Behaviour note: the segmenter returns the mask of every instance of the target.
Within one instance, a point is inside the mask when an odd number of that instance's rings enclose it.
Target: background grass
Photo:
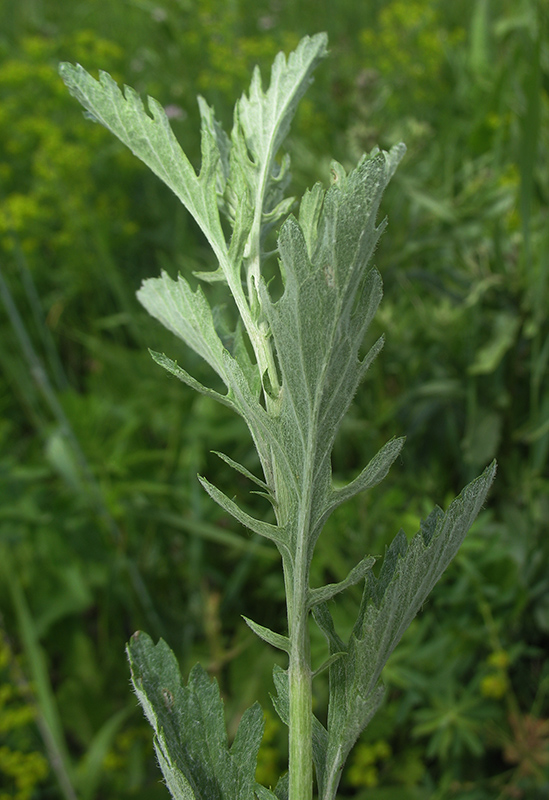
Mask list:
[[[170,108],[174,129],[195,163],[199,157],[196,93],[202,93],[229,127],[234,99],[246,88],[255,62],[266,73],[276,52],[293,48],[302,35],[326,29],[332,50],[301,106],[290,140],[296,195],[319,178],[327,181],[331,156],[350,167],[364,150],[405,140],[409,151],[383,202],[391,224],[375,257],[386,287],[373,334],[385,332],[388,341],[345,422],[333,457],[336,475],[351,476],[394,434],[409,437],[401,461],[380,487],[338,510],[321,540],[313,568],[315,581],[340,580],[365,551],[379,554],[401,526],[410,534],[435,502],[444,505],[495,455],[500,463],[497,482],[474,530],[385,670],[387,701],[357,746],[340,795],[374,800],[544,798],[549,791],[549,589],[547,521],[549,517],[548,124],[549,59],[547,5],[540,0],[412,0],[252,2],[248,0],[115,0],[109,3],[51,0],[3,0],[0,39],[0,439],[0,798],[81,798],[85,800],[167,797],[154,762],[150,733],[130,692],[123,645],[136,628],[167,639],[186,672],[198,658],[222,684],[230,731],[245,707],[258,697],[268,718],[257,778],[271,784],[284,767],[284,732],[269,704],[274,653],[257,641],[240,620],[241,612],[277,629],[283,629],[283,586],[275,552],[228,520],[202,493],[195,477],[198,471],[253,506],[248,486],[209,451],[220,448],[252,469],[258,466],[243,422],[164,376],[147,355],[147,346],[181,357],[199,379],[204,368],[140,309],[134,294],[144,277],[211,265],[201,237],[173,196],[104,130],[85,119],[56,74],[60,59],[107,71]],[[345,595],[336,611],[342,630],[350,624],[359,592]],[[318,714],[325,712],[326,687],[318,683]],[[321,636],[312,634],[315,659],[323,656]]]

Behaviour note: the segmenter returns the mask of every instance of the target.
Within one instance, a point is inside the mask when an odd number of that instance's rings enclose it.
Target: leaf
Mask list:
[[[180,275],[175,282],[164,270],[159,278],[146,279],[137,293],[137,297],[146,310],[202,357],[225,381],[229,385],[225,375],[223,353],[225,349],[215,328],[211,309],[200,287],[194,293],[185,279]]]
[[[159,103],[152,98],[148,98],[148,113],[136,92],[130,87],[126,86],[123,93],[108,73],[100,72],[100,80],[96,80],[79,65],[61,63],[59,69],[60,75],[71,93],[95,118],[109,129],[141,159],[179,198],[197,222],[216,254],[220,263],[227,264],[227,248],[218,213],[216,188],[217,168],[220,157],[215,138],[207,128],[203,125],[202,148],[202,168],[199,177],[184,153],[171,129],[167,116]]]
[[[493,462],[479,477],[469,484],[451,504],[445,513],[437,506],[408,545],[405,534],[400,532],[387,551],[378,580],[369,572],[357,621],[347,645],[337,634],[326,604],[318,605],[313,611],[315,619],[328,641],[331,654],[346,652],[348,657],[338,659],[330,668],[330,694],[328,718],[328,742],[326,754],[326,789],[320,800],[333,800],[336,794],[340,771],[351,748],[382,700],[383,690],[379,682],[382,669],[394,648],[457,551],[483,504],[495,475],[496,466]]]
[[[327,669],[338,660],[338,659],[347,655],[347,651],[342,651],[333,654],[324,662],[313,672],[313,679]]]
[[[400,453],[405,442],[405,437],[399,437],[391,440],[383,446],[356,478],[344,487],[333,490],[326,501],[326,506],[315,526],[321,526],[333,510],[344,502],[360,492],[371,488],[381,482],[386,476],[393,463]]]
[[[273,541],[280,548],[286,551],[287,543],[287,539],[284,529],[257,519],[244,512],[235,502],[231,500],[216,487],[209,482],[202,476],[198,476],[200,482],[203,487],[208,493],[222,508],[246,527],[258,534]]]
[[[232,459],[228,456],[218,451],[211,451],[216,455],[234,469],[262,488],[268,491],[268,485],[254,475],[242,465]]]
[[[155,361],[192,388],[233,408],[244,418],[251,430],[264,469],[269,473],[270,465],[271,441],[276,438],[272,422],[260,404],[258,396],[261,381],[256,364],[252,363],[242,340],[242,334],[238,326],[234,336],[235,357],[225,348],[216,330],[211,309],[200,287],[194,293],[181,275],[175,282],[164,271],[160,278],[146,280],[137,294],[138,298],[151,315],[155,317],[199,354],[217,373],[228,388],[228,394],[224,395],[201,384],[167,356],[151,353]],[[280,461],[284,462],[284,454],[276,445]]]
[[[309,595],[309,609],[318,604],[326,602],[345,589],[357,583],[365,577],[367,573],[373,566],[376,560],[374,556],[365,556],[349,573],[345,579],[337,583],[326,585],[322,587],[310,590]]]
[[[311,82],[314,69],[327,54],[327,35],[322,33],[301,40],[296,50],[286,59],[283,53],[278,53],[272,66],[270,84],[267,91],[263,93],[259,69],[255,67],[248,95],[243,94],[235,107],[235,124],[232,134],[233,148],[240,153],[240,158],[231,164],[233,174],[239,174],[250,190],[252,208],[260,210],[266,221],[272,225],[286,213],[291,199],[284,199],[284,190],[289,178],[289,159],[285,159],[281,165],[276,164],[275,157],[288,132],[298,104]],[[248,157],[244,158],[243,148],[248,152]]]
[[[249,151],[262,163],[268,163],[280,147],[287,135],[291,121],[299,102],[310,84],[312,73],[318,64],[327,54],[327,34],[321,33],[311,37],[305,36],[300,42],[296,50],[287,59],[282,52],[277,55],[272,67],[269,90],[264,94],[261,89],[261,78],[258,67],[255,68],[248,98],[244,95],[240,100],[238,106],[239,118]]]
[[[365,589],[360,613],[352,635],[361,667],[365,668],[360,674],[360,692],[366,694],[374,687],[389,656],[433,588],[455,555],[484,502],[495,475],[496,466],[494,461],[479,477],[469,484],[451,504],[445,513],[437,506],[408,545],[402,537],[397,537],[389,549],[378,580],[370,573]]]
[[[216,331],[212,311],[201,289],[193,291],[181,275],[176,282],[164,271],[160,278],[146,279],[137,294],[138,298],[151,315],[155,317],[199,354],[217,373],[228,388],[227,396],[204,386],[167,356],[152,353],[154,360],[192,388],[231,407],[241,415],[250,429],[266,476],[272,475],[272,451],[276,451],[279,463],[285,465],[286,455],[277,441],[278,437],[275,423],[262,407],[258,397],[261,381],[257,365],[251,362],[244,343],[241,329],[238,325],[234,337],[234,355],[228,352]]]
[[[254,800],[256,786],[255,775],[257,756],[263,733],[264,721],[260,706],[256,703],[243,714],[233,745],[229,749],[224,719],[223,706],[216,681],[212,681],[199,664],[191,671],[187,685],[183,685],[175,656],[162,639],[155,646],[145,633],[135,633],[127,647],[135,692],[155,733],[155,748],[163,774],[174,800]]]
[[[278,241],[284,289],[281,299],[272,303],[265,281],[260,283],[261,305],[272,334],[283,390],[277,437],[287,455],[288,468],[278,470],[280,475],[296,478],[295,490],[288,485],[287,496],[300,493],[299,485],[311,485],[310,503],[312,524],[307,550],[310,559],[318,534],[328,515],[346,494],[332,489],[330,456],[337,430],[369,365],[382,346],[382,340],[378,341],[362,359],[359,354],[366,331],[381,300],[382,284],[379,272],[368,267],[369,259],[384,228],[384,223],[376,227],[375,221],[383,190],[404,152],[402,145],[387,153],[374,152],[348,174],[337,164],[338,181],[321,197],[320,190],[312,190],[300,210],[299,221],[291,215],[282,226]],[[364,472],[348,490],[349,495],[375,483],[373,468]],[[390,455],[396,457],[400,444],[393,444],[379,459],[379,479],[390,465]],[[289,509],[288,518],[297,513]]]
[[[278,634],[267,628],[255,622],[243,615],[243,619],[253,632],[262,639],[274,647],[289,653],[290,643],[288,637]]]
[[[227,395],[223,395],[205,386],[195,379],[175,362],[164,354],[149,350],[150,355],[154,361],[191,388],[200,393],[213,398],[219,402],[234,409],[234,404]]]
[[[335,490],[334,495],[339,504],[360,492],[373,487],[382,481],[386,476],[393,463],[400,453],[405,442],[405,437],[399,437],[391,440],[385,445],[380,450],[356,478],[344,488]]]

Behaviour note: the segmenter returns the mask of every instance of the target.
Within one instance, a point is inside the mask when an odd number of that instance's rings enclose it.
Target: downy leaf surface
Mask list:
[[[212,681],[203,668],[198,664],[191,671],[187,685],[183,684],[175,656],[162,639],[155,646],[146,634],[138,632],[132,638],[127,648],[134,689],[146,715],[155,732],[155,748],[161,769],[174,800],[255,800],[256,783],[255,778],[257,755],[263,734],[264,720],[260,706],[256,703],[243,714],[233,745],[229,748],[224,716],[223,706],[216,680]]]
[[[409,543],[404,533],[400,532],[388,548],[378,579],[368,571],[360,612],[348,643],[344,643],[336,633],[327,605],[323,604],[312,610],[316,620],[326,637],[332,653],[346,652],[346,657],[337,660],[330,668],[330,694],[328,720],[328,742],[326,754],[326,792],[320,800],[333,800],[342,767],[351,748],[382,700],[383,692],[379,679],[385,663],[438,580],[458,550],[484,502],[495,475],[496,466],[493,462],[479,477],[466,486],[445,512],[436,507]]]
[[[176,138],[163,108],[154,98],[148,97],[148,111],[138,94],[130,86],[125,86],[123,93],[108,73],[101,71],[97,81],[79,65],[64,63],[59,66],[60,74],[70,92],[91,114],[94,118],[110,130],[166,184],[175,193],[197,222],[217,256],[223,263],[227,263],[227,248],[219,217],[216,187],[217,166],[219,155],[215,140],[207,129],[203,128],[202,149],[202,168],[198,176]]]
[[[338,428],[366,371],[383,345],[379,339],[362,358],[360,352],[366,331],[382,297],[382,284],[378,271],[369,268],[369,260],[385,224],[376,226],[376,216],[383,191],[404,153],[404,146],[397,146],[389,153],[374,152],[347,175],[339,165],[333,169],[338,179],[328,191],[314,190],[314,202],[306,202],[297,219],[291,215],[282,226],[278,241],[284,293],[276,303],[272,301],[264,281],[260,286],[260,300],[272,335],[281,377],[282,397],[280,413],[275,422],[290,470],[286,475],[287,516],[291,519],[305,496],[309,505],[310,536],[307,544],[309,559],[320,530],[330,512],[338,504],[331,480],[331,452]],[[379,470],[380,480],[402,447],[400,440],[377,458],[385,466]]]

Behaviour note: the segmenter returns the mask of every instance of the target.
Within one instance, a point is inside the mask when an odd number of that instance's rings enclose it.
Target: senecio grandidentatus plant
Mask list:
[[[403,144],[364,156],[349,174],[339,163],[332,163],[333,184],[326,191],[319,183],[306,192],[294,217],[294,198],[284,195],[290,179],[288,156],[276,157],[314,70],[327,53],[327,36],[306,37],[287,59],[280,53],[274,61],[269,89],[264,93],[258,68],[254,71],[250,89],[236,104],[232,133],[228,137],[204,99],[200,97],[202,167],[198,176],[176,140],[162,107],[149,97],[147,111],[132,88],[122,92],[107,73],[95,80],[79,66],[61,64],[61,74],[70,91],[94,117],[112,131],[173,190],[195,219],[215,254],[217,269],[197,275],[203,282],[225,282],[238,309],[239,321],[230,337],[222,333],[202,288],[193,289],[182,275],[175,281],[166,274],[144,281],[137,296],[145,308],[213,367],[226,387],[226,394],[204,386],[165,354],[151,353],[156,362],[192,388],[232,408],[247,422],[264,474],[258,477],[225,454],[219,457],[261,489],[274,508],[275,524],[250,516],[217,487],[200,477],[201,485],[222,508],[249,529],[274,543],[282,559],[287,603],[287,633],[274,632],[247,618],[246,623],[259,637],[288,654],[288,670],[274,667],[275,709],[289,729],[289,770],[272,791],[255,781],[256,759],[263,732],[263,713],[257,703],[244,713],[233,743],[229,748],[219,688],[197,664],[184,685],[173,653],[162,640],[156,645],[143,633],[135,634],[128,646],[134,689],[155,732],[156,753],[167,784],[175,800],[310,800],[313,795],[313,762],[319,800],[335,799],[346,757],[382,701],[381,671],[387,659],[459,547],[483,503],[496,470],[493,463],[454,500],[445,513],[436,507],[409,543],[401,530],[387,550],[378,578],[371,572],[375,559],[367,554],[340,583],[311,588],[308,576],[315,545],[329,515],[340,504],[381,481],[402,449],[403,438],[389,440],[355,479],[343,487],[333,486],[330,456],[338,428],[364,375],[384,343],[380,338],[363,357],[359,350],[382,295],[382,278],[368,263],[386,223],[375,224],[382,194],[405,151]],[[308,621],[311,613],[329,645],[329,704],[326,726],[314,714]],[[364,581],[364,591],[356,622],[347,642],[335,631],[329,601],[349,586]],[[263,273],[265,233],[283,220],[278,233],[278,255],[283,291],[275,302]],[[229,238],[223,230],[221,214],[232,230]]]

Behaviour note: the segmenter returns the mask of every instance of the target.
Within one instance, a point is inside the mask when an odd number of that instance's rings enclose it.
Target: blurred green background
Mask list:
[[[350,477],[393,435],[408,435],[402,458],[381,486],[337,511],[320,541],[312,570],[315,583],[339,580],[365,552],[380,554],[401,526],[411,535],[435,502],[444,505],[495,456],[500,461],[497,481],[472,533],[386,667],[387,701],[357,745],[341,787],[341,796],[381,800],[545,798],[549,797],[549,378],[549,225],[549,6],[538,0],[271,0],[4,0],[0,4],[0,358],[0,799],[107,800],[168,798],[154,760],[150,731],[130,691],[124,644],[136,628],[167,639],[186,672],[198,658],[220,682],[231,732],[244,708],[259,698],[268,719],[257,779],[272,785],[285,766],[285,733],[269,702],[274,651],[255,638],[239,617],[243,612],[280,631],[284,626],[283,584],[275,550],[237,527],[204,495],[195,478],[198,471],[252,508],[259,501],[210,450],[221,449],[253,470],[258,466],[243,422],[172,379],[150,360],[148,346],[181,359],[200,380],[204,367],[141,309],[134,295],[144,277],[212,266],[204,242],[178,201],[111,134],[87,120],[56,74],[59,60],[77,61],[93,72],[101,68],[164,104],[188,155],[199,163],[197,92],[206,96],[228,128],[235,98],[246,88],[255,62],[266,76],[275,53],[292,49],[303,35],[327,30],[332,51],[303,102],[289,140],[296,195],[318,179],[328,181],[331,156],[350,168],[363,151],[405,140],[409,151],[383,202],[390,226],[374,259],[384,278],[385,296],[373,328],[388,339],[346,419],[333,456],[335,476]],[[336,612],[342,631],[351,624],[360,589],[344,595]],[[318,678],[317,714],[325,714],[326,687]],[[313,631],[314,661],[324,657],[321,636]]]

